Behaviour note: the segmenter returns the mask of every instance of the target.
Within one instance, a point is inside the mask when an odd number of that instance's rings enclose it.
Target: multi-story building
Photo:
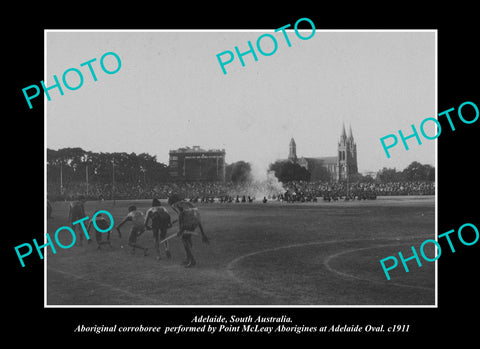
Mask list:
[[[205,150],[198,146],[193,146],[192,148],[188,147],[181,148],[169,151],[169,172],[172,180],[183,181],[225,181],[225,149],[220,149]]]

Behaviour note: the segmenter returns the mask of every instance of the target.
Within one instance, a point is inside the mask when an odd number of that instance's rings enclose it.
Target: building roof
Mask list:
[[[184,147],[174,150],[170,150],[170,153],[199,153],[216,152],[220,152],[225,153],[225,149],[212,149],[206,150],[202,148],[199,146],[192,146],[191,148],[187,146],[188,147]]]
[[[307,160],[312,161],[318,163],[323,163],[324,165],[331,164],[337,164],[338,160],[338,157],[336,156],[330,156],[326,157],[322,157],[310,158],[306,158]]]

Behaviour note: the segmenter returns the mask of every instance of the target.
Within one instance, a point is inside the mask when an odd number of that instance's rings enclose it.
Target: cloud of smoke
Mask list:
[[[237,195],[245,195],[259,199],[275,197],[285,192],[282,184],[276,177],[273,171],[268,171],[269,161],[256,161],[254,162],[250,162],[251,168],[249,179],[240,186],[231,191],[230,195],[236,196]]]
[[[261,197],[266,196],[266,197],[275,195],[276,196],[280,195],[285,191],[281,182],[278,180],[273,171],[268,170],[269,163],[257,164],[253,163],[252,166],[252,181],[258,187],[257,194]]]

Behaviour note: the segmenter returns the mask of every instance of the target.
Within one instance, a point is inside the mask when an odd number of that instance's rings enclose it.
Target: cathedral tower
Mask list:
[[[344,123],[343,125],[342,132],[338,145],[337,175],[337,180],[345,180],[351,177],[350,176],[358,173],[357,156],[357,151],[351,127],[351,125],[349,129],[349,135],[347,136]]]

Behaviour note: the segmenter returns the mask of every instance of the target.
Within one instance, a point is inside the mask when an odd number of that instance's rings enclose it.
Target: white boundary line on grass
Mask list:
[[[344,243],[366,241],[386,240],[399,241],[403,241],[402,243],[394,244],[382,245],[345,251],[332,255],[326,257],[323,263],[330,272],[336,273],[342,276],[346,276],[355,278],[364,281],[377,283],[386,286],[393,286],[413,288],[432,291],[435,291],[435,288],[428,288],[419,286],[415,286],[396,283],[390,283],[388,284],[377,281],[367,279],[363,279],[336,271],[328,265],[328,261],[338,255],[345,253],[350,253],[355,251],[392,246],[399,246],[409,242],[411,239],[387,238],[375,238],[371,239],[349,239],[341,240],[319,241],[315,241],[304,243],[291,244],[253,252],[237,257],[228,264],[226,269],[230,276],[242,285],[265,295],[277,298],[282,296],[277,294],[257,287],[245,280],[235,275],[233,268],[238,262],[245,259],[256,255],[278,251],[284,249],[296,248],[305,246],[320,245],[338,243]],[[384,307],[387,305],[304,305],[277,305],[280,307]],[[416,305],[398,306],[399,307],[436,307],[436,299],[435,301],[435,305]],[[412,237],[411,240],[423,239],[428,236],[423,237]],[[277,306],[267,305],[263,305],[260,307],[277,307]],[[397,307],[396,305],[388,305],[386,306]]]
[[[326,257],[323,263],[327,269],[331,272],[339,275],[343,277],[358,279],[358,280],[370,282],[378,284],[385,286],[392,286],[412,288],[431,291],[435,291],[435,288],[419,286],[410,285],[392,282],[386,281],[383,282],[375,280],[360,277],[339,271],[333,268],[329,265],[329,261],[341,255],[355,252],[360,251],[386,247],[401,246],[405,245],[405,243],[400,243],[398,244],[389,244],[370,247],[361,248],[350,250],[346,250]]]

